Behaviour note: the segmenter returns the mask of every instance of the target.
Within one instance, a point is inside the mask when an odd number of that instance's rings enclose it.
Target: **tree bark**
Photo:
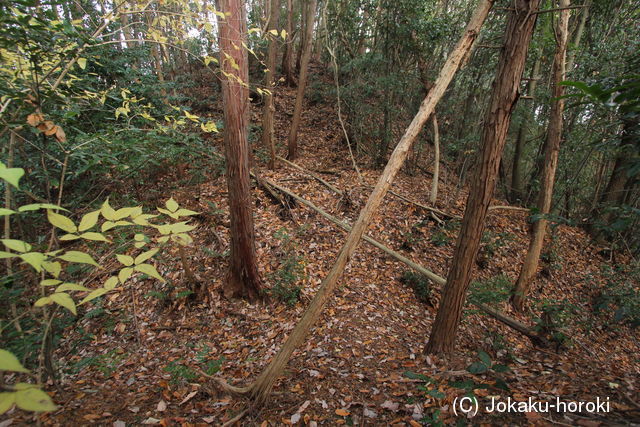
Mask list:
[[[273,30],[278,30],[278,22],[280,10],[280,0],[270,0],[270,15],[268,29],[268,33],[269,41],[265,87],[269,91],[266,96],[263,112],[263,121],[262,140],[263,146],[269,150],[270,156],[268,165],[269,169],[274,170],[276,166],[276,157],[274,131],[274,117],[275,111],[273,90],[274,92],[274,77],[276,65],[277,47],[277,36],[270,33]]]
[[[476,258],[487,212],[493,194],[500,161],[505,142],[512,113],[519,96],[519,89],[529,44],[534,30],[538,7],[541,0],[515,0],[513,9],[508,19],[503,49],[493,87],[490,107],[487,109],[481,143],[481,161],[476,170],[476,175],[472,183],[453,259],[439,308],[425,352],[430,353],[451,353],[454,348],[456,335],[459,324],[473,265]]]
[[[282,72],[284,76],[286,85],[291,87],[296,85],[292,64],[293,42],[293,21],[294,7],[293,0],[287,0],[287,18],[285,30],[287,34],[286,37],[285,48],[282,61]]]
[[[221,55],[220,61],[223,72],[222,89],[224,108],[224,138],[230,219],[231,250],[230,255],[230,264],[224,291],[225,296],[246,298],[252,300],[259,298],[261,290],[261,280],[258,272],[255,251],[255,236],[252,212],[252,201],[250,189],[249,146],[247,137],[248,127],[249,98],[248,83],[248,65],[247,50],[241,47],[246,43],[246,24],[243,0],[219,0],[220,11],[226,14],[226,19],[218,18]]]
[[[564,93],[564,86],[559,84],[565,79],[565,66],[568,32],[568,24],[570,12],[569,5],[571,0],[559,0],[559,8],[566,8],[561,10],[556,29],[557,46],[554,58],[553,73],[553,88],[551,112],[545,147],[545,160],[540,193],[537,207],[540,214],[545,215],[549,213],[551,207],[555,177],[562,134],[564,105],[564,99],[560,99]],[[547,221],[543,216],[533,225],[533,235],[512,296],[512,304],[515,310],[521,311],[524,307],[526,297],[529,291],[537,270],[540,255],[542,250],[547,225]]]
[[[531,109],[526,112],[518,131],[514,151],[512,166],[511,186],[510,191],[510,202],[515,203],[524,199],[524,189],[522,171],[522,162],[523,152],[527,137],[529,124],[534,121],[533,117],[535,110],[535,103],[533,103],[538,80],[540,77],[540,70],[542,51],[540,51],[536,59],[531,73],[531,77],[527,85],[527,93],[532,99],[532,104]]]
[[[313,324],[318,318],[325,304],[333,292],[348,262],[355,250],[374,214],[407,156],[409,149],[424,124],[428,120],[469,50],[473,44],[486,17],[493,4],[493,0],[483,0],[479,4],[464,33],[454,50],[448,57],[433,88],[423,101],[419,110],[396,147],[389,162],[347,238],[335,262],[303,316],[291,333],[283,346],[268,366],[251,386],[244,388],[226,386],[228,390],[240,393],[248,393],[258,405],[265,403],[276,379],[280,376],[293,352],[303,341]]]
[[[306,18],[305,27],[305,35],[302,44],[302,51],[303,50],[295,105],[291,127],[288,139],[288,159],[294,161],[297,155],[297,139],[303,105],[305,87],[307,82],[308,68],[311,52],[313,37],[313,27],[316,5],[316,0],[307,0],[305,18]]]
[[[437,119],[434,112],[432,119],[433,123],[434,143],[434,166],[432,184],[430,196],[430,203],[434,205],[436,204],[438,188],[439,172],[440,150],[439,135],[439,131]]]

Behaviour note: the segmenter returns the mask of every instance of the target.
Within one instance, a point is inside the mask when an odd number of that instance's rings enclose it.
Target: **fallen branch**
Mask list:
[[[310,176],[318,181],[337,194],[341,196],[343,195],[343,192],[325,180],[315,174],[288,160],[279,156],[275,156],[278,160]]]
[[[530,209],[516,206],[510,206],[494,205],[496,206],[491,206],[487,209],[490,211],[495,210],[509,210],[525,212],[530,212]]]
[[[548,347],[551,345],[546,338],[540,335],[522,323],[512,318],[507,316],[503,313],[481,303],[472,303],[478,308],[488,314],[495,319],[515,330],[528,337],[534,345],[542,347]]]

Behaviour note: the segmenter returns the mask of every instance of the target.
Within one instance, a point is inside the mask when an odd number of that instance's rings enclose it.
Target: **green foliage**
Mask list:
[[[178,361],[173,361],[163,368],[163,371],[170,374],[170,382],[175,385],[188,383],[194,381],[198,376],[196,372],[193,369],[182,363],[181,364],[179,359]]]
[[[446,246],[450,244],[452,239],[448,236],[446,232],[442,230],[440,230],[432,234],[432,235],[430,239],[431,243],[436,246],[440,247],[442,246]]]
[[[469,295],[469,302],[476,303],[491,304],[491,305],[506,301],[510,296],[512,284],[509,278],[506,275],[502,274],[501,275],[495,276],[487,280],[475,281],[471,283]]]
[[[108,237],[110,231],[126,226],[130,234],[128,248],[119,247],[114,250],[128,250],[128,253],[110,253],[122,266],[117,274],[106,278],[102,286],[97,288],[87,288],[82,284],[68,279],[69,274],[63,266],[80,264],[98,268],[102,268],[92,255],[84,251],[69,249],[52,250],[48,249],[37,250],[36,246],[17,239],[0,239],[5,248],[0,254],[1,258],[8,259],[15,258],[41,275],[41,297],[33,303],[35,308],[56,305],[76,315],[79,307],[124,285],[134,274],[139,273],[164,281],[153,264],[148,262],[168,241],[188,246],[192,241],[188,233],[194,228],[185,221],[175,222],[197,213],[181,207],[172,199],[165,202],[165,208],[158,208],[159,213],[169,218],[169,222],[155,224],[149,221],[160,216],[143,213],[142,207],[112,208],[107,199],[99,209],[84,214],[77,223],[69,217],[54,211],[65,211],[61,207],[48,204],[28,205],[12,210],[4,210],[3,215],[14,215],[46,208],[48,220],[52,227],[67,232],[59,237],[61,241],[79,240],[89,244],[105,245],[107,249],[112,242]],[[16,383],[13,390],[3,397],[3,413],[15,404],[22,409],[38,411],[51,410],[55,407],[46,394],[33,385],[29,387]],[[0,352],[0,370],[28,373],[27,369],[16,363],[18,358],[3,348]],[[54,323],[56,311],[43,310],[42,314],[45,327],[43,341]],[[114,363],[99,364],[106,376],[116,369],[119,356],[108,355],[104,356]],[[20,190],[20,173],[4,174],[16,188]],[[4,293],[6,284],[13,284],[13,277],[4,276],[2,289]],[[22,334],[16,336],[15,330],[12,337],[22,341]],[[143,251],[151,243],[158,246]],[[10,170],[1,163],[0,170]]]
[[[419,273],[410,270],[406,270],[402,275],[400,281],[404,284],[412,288],[415,294],[417,299],[421,302],[427,304],[431,304],[431,291],[430,280],[425,276]]]
[[[490,231],[484,231],[481,241],[482,245],[482,249],[488,256],[492,256],[496,254],[500,249],[504,247],[510,242],[514,240],[514,235],[508,232],[504,232],[494,233]]]
[[[286,229],[282,228],[274,233],[274,238],[280,241],[280,249],[278,255],[280,265],[278,269],[267,276],[273,285],[269,292],[279,300],[285,303],[289,306],[294,306],[299,299],[302,288],[298,283],[306,279],[305,266],[305,262],[304,258],[296,253],[296,246]]]
[[[640,280],[640,266],[636,265],[626,266],[615,269],[605,265],[602,272],[606,275],[606,283],[593,300],[592,305],[595,314],[603,317],[613,324],[627,324],[633,328],[640,326],[640,290],[637,284]]]
[[[567,332],[572,323],[579,311],[578,307],[566,300],[560,301],[553,301],[543,300],[538,304],[541,312],[540,316],[535,318],[535,323],[534,330],[546,336],[553,341],[559,346],[565,347],[570,344],[571,339]]]

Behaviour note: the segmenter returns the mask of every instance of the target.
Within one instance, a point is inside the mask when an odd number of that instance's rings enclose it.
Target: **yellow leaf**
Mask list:
[[[81,232],[85,231],[95,226],[99,218],[101,210],[97,210],[88,213],[83,216],[77,229]]]
[[[35,386],[31,386],[31,387],[15,392],[15,404],[21,409],[34,412],[46,412],[58,409],[49,396],[43,391]]]
[[[8,351],[0,349],[0,371],[25,372],[30,372],[25,368],[24,368],[15,355]]]
[[[166,208],[171,212],[175,212],[178,210],[179,206],[177,202],[172,198],[170,198],[165,204]]]
[[[111,290],[115,288],[119,282],[118,277],[114,276],[113,276],[108,279],[107,280],[104,285],[104,289],[109,290]]]
[[[86,58],[78,58],[77,62],[80,68],[84,70],[86,68],[87,62]]]
[[[139,255],[135,258],[134,262],[136,265],[141,264],[155,255],[159,250],[160,249],[156,248],[151,250],[150,250],[143,253]]]
[[[132,267],[126,267],[119,271],[118,278],[121,283],[123,283],[130,278],[134,271]]]
[[[77,231],[77,227],[75,225],[72,220],[62,215],[56,213],[51,210],[47,210],[47,214],[49,222],[53,225],[69,233],[74,233]]]
[[[15,397],[16,393],[14,392],[0,392],[0,415],[6,412],[14,405],[15,401]]]
[[[81,305],[94,299],[107,293],[108,291],[103,288],[99,288],[89,293],[79,304]]]
[[[153,265],[149,264],[139,264],[141,265],[136,265],[134,268],[135,270],[143,273],[149,276],[157,279],[163,282],[165,282],[165,281],[159,274]]]
[[[124,265],[126,266],[130,266],[133,265],[134,261],[134,260],[131,256],[127,255],[125,255],[117,254],[116,256],[119,262]]]
[[[100,241],[109,242],[109,241],[103,234],[95,232],[87,232],[82,234],[81,233],[80,237],[87,240]]]
[[[73,300],[67,293],[61,292],[57,292],[50,295],[50,299],[58,304],[63,307],[68,309],[70,311],[75,315],[77,314],[75,302]]]

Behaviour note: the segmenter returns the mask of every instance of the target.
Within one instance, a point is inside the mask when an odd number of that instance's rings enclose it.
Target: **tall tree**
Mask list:
[[[308,69],[313,43],[313,30],[316,5],[316,0],[306,0],[305,22],[304,26],[305,32],[302,42],[302,56],[295,105],[288,141],[288,158],[293,161],[297,155],[297,143],[298,131],[301,119],[301,114],[303,106],[304,94],[307,81]]]
[[[512,304],[516,310],[523,310],[525,298],[528,293],[536,273],[546,231],[547,219],[543,217],[550,212],[555,177],[562,134],[563,122],[564,102],[561,98],[564,94],[564,87],[560,83],[565,80],[565,70],[568,30],[570,0],[559,0],[560,16],[556,28],[557,47],[555,53],[552,73],[553,85],[553,99],[550,114],[550,118],[545,145],[545,159],[542,177],[542,183],[537,206],[539,213],[543,216],[533,225],[533,235],[513,293]]]
[[[476,175],[472,183],[451,267],[443,291],[443,295],[430,337],[425,349],[425,353],[449,353],[453,351],[457,332],[471,276],[471,272],[479,247],[487,211],[494,192],[497,174],[513,110],[519,97],[519,90],[527,53],[535,25],[540,0],[514,0],[514,8],[509,15],[502,52],[496,77],[493,86],[490,104],[485,116],[485,123],[481,140],[480,163],[476,170]]]
[[[264,404],[277,378],[281,374],[293,352],[303,341],[313,324],[318,318],[324,306],[331,296],[349,260],[355,251],[365,231],[407,156],[413,142],[432,113],[478,36],[480,30],[493,4],[493,0],[481,0],[478,5],[457,45],[448,57],[432,89],[422,102],[417,113],[394,150],[387,165],[349,234],[336,260],[304,314],[293,330],[280,350],[252,385],[245,387],[224,386],[227,390],[241,394],[248,394],[259,404]]]
[[[268,92],[265,98],[265,102],[263,110],[263,121],[262,140],[263,146],[269,150],[270,155],[268,167],[275,170],[276,158],[274,134],[274,115],[275,111],[273,91],[274,87],[274,77],[276,65],[277,49],[277,36],[270,32],[278,30],[278,20],[280,12],[280,0],[270,0],[270,6],[268,30],[269,44],[267,62],[267,70],[265,78],[265,85]]]
[[[224,107],[224,138],[230,219],[230,230],[231,240],[230,263],[224,292],[226,297],[240,297],[254,300],[260,297],[261,287],[261,279],[258,272],[255,251],[255,238],[250,181],[248,130],[249,95],[248,84],[248,60],[246,47],[246,36],[247,32],[243,0],[219,0],[220,11],[225,14],[225,18],[218,17],[220,53],[220,62],[223,73],[222,84],[222,91]]]
[[[295,79],[293,69],[293,44],[294,40],[293,35],[294,5],[294,0],[287,0],[287,17],[285,29],[286,33],[285,46],[282,62],[282,72],[284,76],[285,82],[288,86],[295,86]]]

